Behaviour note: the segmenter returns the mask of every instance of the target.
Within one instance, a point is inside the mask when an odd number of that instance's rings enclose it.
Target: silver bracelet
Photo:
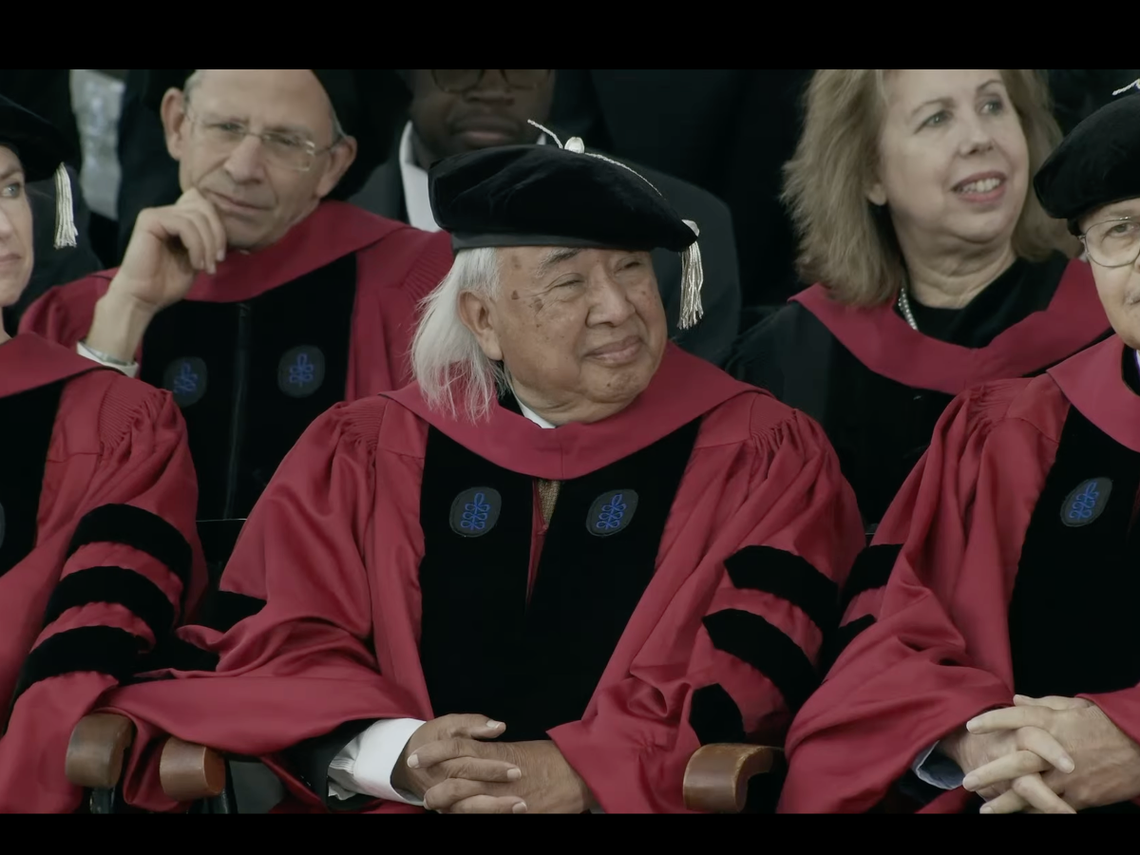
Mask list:
[[[133,367],[136,365],[135,361],[124,361],[105,353],[90,347],[85,341],[80,341],[80,345],[93,356],[102,362],[112,365],[127,368]]]

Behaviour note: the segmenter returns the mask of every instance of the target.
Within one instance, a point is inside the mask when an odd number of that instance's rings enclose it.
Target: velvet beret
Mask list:
[[[71,152],[62,134],[50,123],[7,98],[0,96],[0,144],[13,150],[19,157],[26,181],[35,182],[51,178],[62,162],[70,156]]]
[[[1043,164],[1034,179],[1034,188],[1044,209],[1051,217],[1067,220],[1070,232],[1080,235],[1078,220],[1097,208],[1119,201],[1140,197],[1140,94],[1129,93],[1120,96],[1079,123]]]
[[[695,232],[648,181],[629,168],[610,159],[584,152],[579,140],[573,139],[563,148],[552,145],[520,145],[488,148],[456,155],[433,164],[428,176],[431,207],[439,227],[451,233],[455,249],[497,246],[556,246],[648,250],[662,248],[681,253],[698,239]]]
[[[331,194],[330,198],[346,200],[360,190],[377,167],[388,159],[398,124],[406,120],[406,111],[410,101],[410,91],[394,70],[312,70],[325,89],[345,133],[357,140],[357,156],[352,165]],[[143,91],[143,103],[157,114],[165,92],[171,88],[181,88],[193,70],[174,69],[170,70],[147,70]]]

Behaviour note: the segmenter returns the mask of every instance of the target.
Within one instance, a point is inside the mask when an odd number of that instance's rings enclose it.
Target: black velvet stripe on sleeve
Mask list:
[[[820,654],[819,665],[819,673],[825,676],[849,644],[861,633],[876,622],[872,615],[865,615],[842,626],[827,636]]]
[[[843,604],[844,608],[856,597],[864,592],[884,587],[888,582],[895,563],[901,551],[901,544],[878,544],[865,548],[856,559],[843,591]]]
[[[725,689],[720,684],[712,684],[693,691],[689,715],[689,723],[702,745],[718,743],[744,743],[746,739],[742,714],[738,706]]]
[[[65,577],[56,587],[49,602],[45,617],[45,626],[51,624],[70,608],[96,603],[112,603],[121,605],[147,624],[157,640],[172,629],[175,618],[175,608],[165,593],[147,578],[131,570],[115,566],[100,566],[77,571]]]
[[[206,606],[202,624],[223,633],[227,632],[240,621],[258,614],[266,604],[265,600],[235,592],[218,591],[209,600]]]
[[[716,612],[703,618],[703,622],[712,643],[716,648],[754,667],[768,678],[782,694],[789,709],[794,714],[818,685],[818,677],[811,660],[801,647],[782,631],[761,617],[745,611],[728,609]]]
[[[49,637],[33,650],[26,659],[13,700],[13,705],[28,688],[43,680],[75,672],[94,672],[110,676],[120,682],[124,681],[134,672],[141,651],[147,643],[144,639],[125,630],[113,627],[96,626],[78,628],[61,632]]]
[[[738,589],[758,590],[775,595],[799,608],[823,631],[828,631],[838,620],[838,586],[802,557],[783,550],[767,546],[751,545],[740,550],[724,562],[733,585]]]
[[[182,581],[184,588],[188,584],[192,565],[192,548],[178,529],[155,514],[130,505],[104,505],[89,512],[80,521],[68,549],[68,558],[85,545],[107,542],[123,544],[147,553],[165,565]]]
[[[174,634],[163,636],[151,654],[141,660],[136,671],[142,673],[164,669],[169,669],[186,672],[195,671],[215,672],[220,658],[217,654],[198,647],[180,638]]]

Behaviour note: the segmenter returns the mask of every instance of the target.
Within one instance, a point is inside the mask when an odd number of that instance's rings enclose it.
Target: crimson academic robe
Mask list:
[[[937,420],[954,395],[985,381],[1035,375],[1111,333],[1087,263],[1056,253],[1045,262],[1018,261],[963,309],[932,308],[910,301],[919,331],[912,329],[893,303],[869,309],[847,307],[832,299],[827,288],[817,284],[794,297],[789,304],[740,337],[726,370],[741,379],[769,390],[782,401],[810,415],[821,424],[837,452],[844,473],[856,493],[868,529],[872,531],[927,446]]]
[[[925,460],[907,482],[848,580],[840,655],[817,694],[804,706],[789,735],[790,767],[781,807],[787,811],[854,812],[870,810],[892,794],[919,752],[988,708],[1012,705],[1013,695],[1086,697],[1098,705],[1130,738],[1140,741],[1140,629],[1134,613],[1140,600],[1140,535],[1133,523],[1140,475],[1140,394],[1134,356],[1115,335],[1034,379],[989,383],[957,398],[940,423]],[[924,808],[937,813],[979,808],[981,801],[960,789],[939,795]]]
[[[836,619],[838,589],[864,540],[854,498],[820,429],[811,420],[671,345],[652,384],[628,409],[602,422],[543,429],[503,406],[488,424],[473,425],[429,411],[415,386],[335,408],[314,423],[287,458],[247,523],[220,587],[230,618],[214,628],[190,627],[183,634],[202,654],[197,668],[119,690],[107,698],[107,709],[129,715],[139,727],[124,791],[128,801],[150,809],[174,808],[157,786],[156,735],[162,732],[268,762],[303,805],[320,808],[327,793],[327,765],[337,750],[374,720],[474,712],[506,721],[508,740],[552,738],[607,812],[682,812],[682,779],[689,756],[705,742],[781,741],[788,719],[817,684],[815,663],[823,635]],[[306,771],[279,752],[332,732],[336,743]],[[549,524],[544,521],[535,478],[562,482]],[[419,811],[406,805],[371,800],[369,810]]]
[[[185,299],[160,313],[148,328],[138,357],[141,380],[172,392],[185,417],[199,482],[199,520],[239,522],[202,529],[208,555],[223,562],[239,527],[280,462],[310,422],[334,404],[401,387],[411,379],[407,357],[418,303],[448,274],[453,258],[448,237],[380,218],[345,203],[327,200],[275,245],[257,253],[230,252],[214,276],[200,275]],[[97,300],[107,291],[114,269],[48,292],[28,310],[20,326],[72,348],[88,333]]]
[[[4,436],[4,473],[0,481],[0,699],[0,812],[65,812],[78,808],[83,793],[64,779],[64,758],[72,729],[105,690],[148,669],[147,658],[157,641],[165,643],[176,624],[205,591],[205,568],[194,529],[195,478],[182,419],[169,395],[95,364],[55,344],[25,333],[0,346],[0,421]]]

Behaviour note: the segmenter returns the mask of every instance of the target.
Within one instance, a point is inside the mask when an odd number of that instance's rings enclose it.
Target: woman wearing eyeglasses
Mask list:
[[[855,599],[845,616],[846,625],[864,627],[836,663],[819,692],[804,706],[789,735],[790,770],[782,800],[787,811],[830,812],[865,811],[902,790],[931,812],[1140,812],[1140,531],[1136,526],[1140,463],[1140,95],[1128,93],[1083,121],[1046,162],[1035,179],[1036,192],[1049,215],[1065,220],[1086,247],[1099,297],[1116,334],[1035,378],[993,382],[958,397],[941,419],[924,462],[909,479],[879,528],[876,548],[895,558],[885,590]]]

